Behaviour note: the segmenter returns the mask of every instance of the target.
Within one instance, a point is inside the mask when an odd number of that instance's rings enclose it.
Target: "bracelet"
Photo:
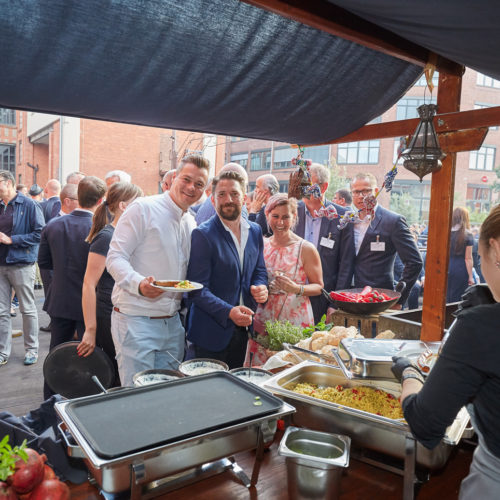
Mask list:
[[[300,289],[298,293],[297,292],[296,296],[303,296],[304,292],[304,286],[302,285],[300,285]]]

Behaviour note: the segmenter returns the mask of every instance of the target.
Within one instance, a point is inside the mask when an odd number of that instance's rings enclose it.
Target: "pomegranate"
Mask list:
[[[16,461],[14,474],[7,479],[8,482],[16,493],[21,494],[28,493],[41,482],[44,476],[44,463],[46,459],[45,455],[39,455],[34,449],[27,448],[26,451],[28,458],[27,462],[20,458]]]
[[[29,500],[70,500],[70,492],[68,486],[64,483],[56,479],[48,479],[42,481],[31,493]]]
[[[52,468],[46,464],[44,464],[44,473],[43,480],[53,479],[57,479],[55,474]]]
[[[13,489],[9,486],[8,485],[7,483],[0,481],[0,500],[17,500],[17,496]]]

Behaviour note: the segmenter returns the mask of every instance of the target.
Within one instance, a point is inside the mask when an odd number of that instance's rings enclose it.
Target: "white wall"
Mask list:
[[[80,118],[68,117],[63,116],[61,125],[62,143],[62,176],[61,183],[65,184],[66,177],[70,173],[79,170],[80,160]]]

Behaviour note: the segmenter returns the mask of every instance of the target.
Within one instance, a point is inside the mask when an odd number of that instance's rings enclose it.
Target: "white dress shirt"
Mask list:
[[[179,310],[182,293],[166,292],[154,299],[141,296],[139,292],[139,284],[145,277],[152,276],[158,280],[184,280],[186,275],[191,244],[191,232],[196,226],[193,216],[188,212],[184,212],[173,201],[168,191],[162,194],[137,199],[126,210],[120,218],[111,241],[106,263],[108,271],[115,280],[112,296],[113,305],[125,314],[140,316],[152,316],[173,315]]]
[[[364,219],[360,222],[356,222],[353,229],[354,233],[355,251],[357,256],[359,252],[360,247],[362,243],[366,232],[372,220],[370,216],[366,215]],[[375,215],[378,205],[377,203],[374,210],[374,215]],[[355,207],[354,210],[358,210]]]

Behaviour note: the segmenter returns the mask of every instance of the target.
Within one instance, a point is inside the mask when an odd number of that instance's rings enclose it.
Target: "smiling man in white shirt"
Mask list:
[[[108,270],[116,282],[111,296],[114,307],[112,315],[112,334],[115,345],[120,378],[124,386],[132,384],[133,374],[146,369],[177,369],[176,359],[183,361],[185,333],[178,315],[182,294],[163,291],[152,284],[154,280],[184,280],[186,275],[191,243],[191,232],[196,226],[193,216],[187,210],[199,200],[207,184],[209,172],[209,161],[199,155],[192,155],[183,159],[169,191],[162,194],[138,199],[130,205],[122,216],[115,230],[106,262]]]

